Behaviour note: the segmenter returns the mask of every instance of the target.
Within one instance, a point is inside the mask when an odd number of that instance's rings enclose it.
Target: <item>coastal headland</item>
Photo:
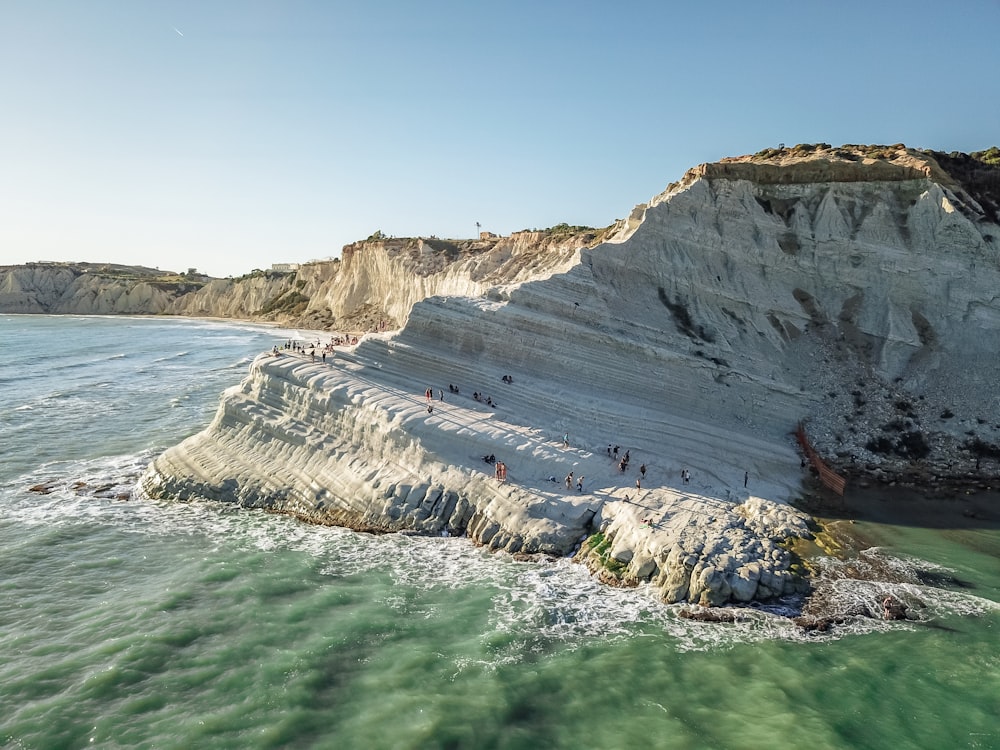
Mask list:
[[[809,536],[805,516],[765,496],[785,498],[794,492],[800,461],[791,447],[705,425],[669,413],[651,414],[638,402],[621,401],[613,389],[602,395],[517,367],[510,384],[488,365],[399,346],[398,336],[371,337],[350,352],[339,351],[324,363],[300,352],[258,356],[243,384],[227,391],[212,426],[157,458],[142,480],[144,490],[155,497],[184,498],[205,497],[289,513],[305,520],[376,532],[398,531],[467,536],[479,544],[516,554],[568,555],[589,540],[582,556],[611,583],[655,580],[666,601],[690,600],[714,604],[771,597],[796,590],[791,557],[779,544],[791,536]],[[753,471],[755,493],[743,487],[743,466]],[[497,463],[507,466],[505,481],[498,480]],[[719,460],[728,452],[741,463]]]
[[[811,536],[809,518],[791,507],[807,478],[792,432],[801,422],[823,460],[851,481],[911,483],[922,487],[991,486],[1000,472],[996,354],[1000,344],[998,167],[990,155],[945,155],[898,147],[818,146],[768,150],[699,167],[603,231],[564,226],[468,241],[376,238],[344,248],[342,260],[248,279],[209,281],[154,312],[270,319],[316,329],[314,349],[283,349],[258,356],[243,383],[226,391],[212,425],[155,459],[142,479],[142,490],[155,497],[216,499],[364,530],[460,535],[510,554],[577,555],[610,583],[650,582],[662,600],[714,604],[770,599],[808,587],[793,542]],[[356,333],[359,342],[321,355],[333,331]],[[1,269],[0,301],[10,309],[14,270]],[[507,466],[506,481],[498,480],[490,455]],[[241,283],[254,285],[255,294],[234,294]]]

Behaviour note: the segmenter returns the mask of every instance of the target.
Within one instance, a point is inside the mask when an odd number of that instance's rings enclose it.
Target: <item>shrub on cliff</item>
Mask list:
[[[972,158],[992,166],[1000,166],[1000,148],[993,146],[983,151],[973,152],[969,155]]]
[[[865,445],[866,449],[874,453],[887,456],[892,455],[913,460],[924,458],[930,454],[930,447],[923,433],[917,430],[901,432],[897,438],[893,440],[885,434],[870,439]],[[901,430],[900,424],[896,422],[883,426],[884,432]]]
[[[266,315],[276,313],[290,314],[295,314],[303,312],[310,299],[296,290],[289,290],[268,301],[258,312],[259,315]]]

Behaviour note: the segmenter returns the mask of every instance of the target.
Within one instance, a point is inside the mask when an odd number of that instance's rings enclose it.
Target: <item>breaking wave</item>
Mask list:
[[[137,490],[137,481],[156,450],[79,462],[51,462],[16,480],[6,514],[6,521],[28,525],[99,524],[133,534],[168,537],[195,537],[210,548],[271,553],[294,552],[312,556],[319,574],[336,579],[375,575],[388,575],[396,593],[389,595],[387,604],[404,609],[411,606],[403,591],[489,591],[489,630],[508,647],[498,649],[493,666],[504,664],[526,651],[545,650],[558,642],[560,649],[573,649],[601,640],[668,634],[678,651],[704,651],[764,640],[831,641],[852,634],[913,628],[955,615],[973,616],[996,610],[1000,605],[951,586],[952,572],[922,560],[893,555],[874,547],[852,562],[821,558],[816,590],[825,616],[837,618],[837,625],[826,632],[807,631],[791,619],[804,606],[801,598],[728,609],[729,622],[702,622],[683,617],[688,605],[666,605],[656,600],[650,587],[612,588],[594,579],[584,566],[562,559],[546,562],[524,562],[474,546],[468,539],[392,534],[375,536],[338,528],[304,524],[288,517],[209,501],[183,503],[145,499]],[[910,619],[894,622],[878,618],[877,605],[888,592],[907,602]],[[41,483],[47,488],[47,495],[26,490]]]

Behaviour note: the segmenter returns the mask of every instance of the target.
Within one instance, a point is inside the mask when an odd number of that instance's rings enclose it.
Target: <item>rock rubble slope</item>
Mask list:
[[[844,471],[888,477],[959,477],[995,447],[1000,313],[997,301],[1000,229],[983,193],[967,190],[926,153],[891,147],[873,156],[870,149],[800,148],[704,165],[618,223],[602,243],[551,246],[532,254],[530,244],[494,243],[480,252],[432,246],[361,246],[345,256],[338,299],[323,302],[327,309],[367,308],[403,326],[393,333],[371,334],[325,363],[288,353],[258,357],[244,383],[226,392],[212,426],[156,458],[142,480],[146,493],[161,497],[208,497],[360,529],[467,535],[478,543],[515,553],[568,554],[575,551],[607,580],[650,583],[664,600],[718,603],[775,597],[802,587],[786,542],[809,534],[806,518],[786,504],[799,492],[803,472],[789,432],[804,419],[818,446]],[[481,457],[492,453],[509,466],[507,483],[499,483]],[[616,444],[632,458],[624,473],[607,451]],[[475,391],[496,401],[495,408],[471,397]],[[571,470],[583,488],[563,482]],[[429,412],[425,388],[436,394]]]

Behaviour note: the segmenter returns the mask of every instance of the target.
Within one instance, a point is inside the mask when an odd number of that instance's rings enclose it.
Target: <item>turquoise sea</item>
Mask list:
[[[757,610],[740,623],[699,623],[678,617],[679,608],[659,605],[644,591],[600,586],[579,565],[524,563],[484,552],[465,540],[364,535],[210,503],[149,502],[130,494],[136,479],[152,456],[208,424],[223,389],[241,380],[253,355],[296,334],[253,325],[153,318],[0,316],[0,747],[13,748],[618,748],[1000,748],[1000,527],[987,523],[909,523],[884,516],[853,527],[878,548],[871,552],[926,604],[918,622],[849,621],[831,633],[809,635],[778,616]],[[828,562],[829,584],[844,600],[874,598],[879,584],[851,578],[861,563]]]

